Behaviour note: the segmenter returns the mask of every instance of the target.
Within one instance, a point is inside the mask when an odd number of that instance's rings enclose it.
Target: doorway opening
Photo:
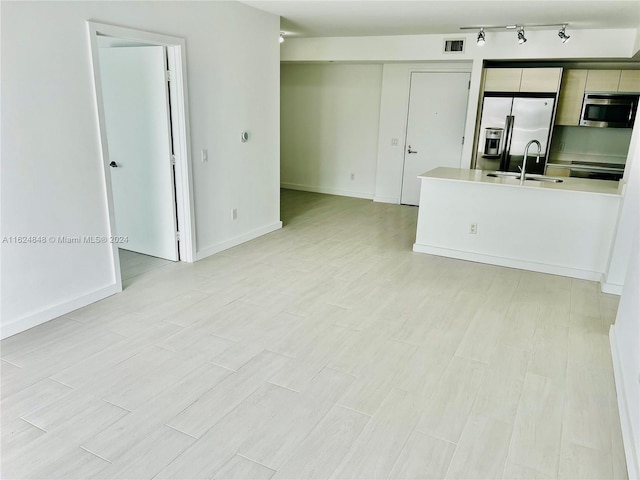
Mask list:
[[[163,260],[193,262],[195,258],[195,219],[193,202],[187,86],[184,39],[88,21],[104,173],[114,274],[118,288],[122,290],[122,276],[121,259],[134,258],[139,261],[142,255]],[[121,250],[134,254],[120,255]]]

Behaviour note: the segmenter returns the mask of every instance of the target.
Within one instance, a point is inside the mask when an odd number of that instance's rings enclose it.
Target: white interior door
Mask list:
[[[417,176],[436,167],[460,167],[468,99],[470,73],[438,73],[412,72],[411,77],[407,131],[405,145],[403,180],[401,196],[401,204],[418,205],[420,194],[420,182]]]
[[[128,237],[128,242],[120,244],[121,248],[174,261],[178,260],[174,174],[172,162],[170,123],[164,47],[143,46],[133,47],[100,48],[100,68],[109,157],[117,235]]]

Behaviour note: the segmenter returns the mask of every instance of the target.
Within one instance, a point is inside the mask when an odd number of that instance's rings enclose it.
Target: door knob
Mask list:
[[[115,161],[111,161],[109,165],[110,167],[114,168],[118,167],[118,165]]]
[[[408,147],[407,153],[409,154],[413,154],[418,153],[417,151],[410,149],[412,148],[410,144]]]

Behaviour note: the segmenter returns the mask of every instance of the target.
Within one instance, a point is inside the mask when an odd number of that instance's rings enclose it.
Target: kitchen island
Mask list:
[[[599,281],[606,270],[616,226],[621,199],[618,182],[564,177],[562,183],[527,180],[522,186],[516,178],[489,177],[487,171],[440,167],[420,175],[421,188],[416,239],[412,250],[418,252],[583,279]]]

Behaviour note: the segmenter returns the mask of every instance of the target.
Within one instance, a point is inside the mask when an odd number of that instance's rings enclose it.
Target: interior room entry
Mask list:
[[[129,239],[119,247],[135,252],[175,261],[179,259],[177,229],[175,182],[168,84],[166,46],[136,46],[129,47],[99,48],[99,54],[106,133],[110,161],[111,181],[117,235]]]
[[[411,77],[405,146],[403,178],[401,197],[401,204],[418,205],[420,194],[420,181],[417,176],[436,167],[452,167],[459,168],[462,153],[469,89],[470,73],[466,72],[447,73],[412,72]]]

